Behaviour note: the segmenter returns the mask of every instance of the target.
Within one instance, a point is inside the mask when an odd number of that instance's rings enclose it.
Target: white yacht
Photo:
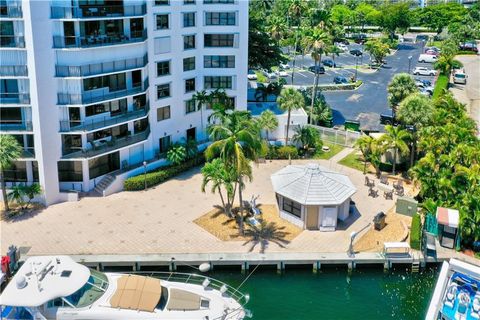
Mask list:
[[[91,320],[114,319],[171,320],[175,319],[204,320],[222,319],[227,320],[240,320],[246,316],[246,311],[242,306],[248,302],[248,295],[244,295],[237,290],[219,281],[201,275],[174,273],[155,273],[155,277],[147,277],[135,274],[103,273],[77,263],[67,256],[40,256],[28,258],[8,284],[0,296],[1,319],[48,319]]]
[[[449,262],[444,262],[442,266],[425,320],[480,320],[480,267],[469,264],[452,258]]]

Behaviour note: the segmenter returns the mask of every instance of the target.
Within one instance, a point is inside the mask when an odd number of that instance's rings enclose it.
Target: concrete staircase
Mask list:
[[[94,193],[100,196],[104,196],[104,190],[105,190],[112,184],[116,177],[110,174],[108,174],[104,176],[96,186],[93,191],[94,191]]]

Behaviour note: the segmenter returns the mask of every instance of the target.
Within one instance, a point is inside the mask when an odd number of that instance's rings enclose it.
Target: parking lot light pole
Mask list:
[[[143,161],[144,175],[144,190],[148,189],[147,188],[147,182],[146,177],[147,169],[146,171],[147,167],[147,162],[145,161]]]
[[[412,56],[409,56],[408,58],[409,62],[408,67],[408,72],[410,75],[411,68],[411,64]]]
[[[355,70],[354,82],[358,81],[357,80],[358,68],[358,56],[356,56],[356,60],[354,61],[356,61]]]

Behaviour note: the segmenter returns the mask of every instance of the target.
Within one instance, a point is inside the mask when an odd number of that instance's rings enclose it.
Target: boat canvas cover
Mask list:
[[[445,225],[454,228],[458,228],[459,224],[459,211],[454,209],[450,209],[441,207],[438,207],[437,210],[436,215],[438,224]]]
[[[119,278],[117,282],[117,288],[114,294],[110,300],[111,307],[115,308],[128,309],[143,311],[153,312],[160,300],[161,296],[161,284],[159,279],[134,275],[127,275]]]
[[[167,307],[168,310],[199,310],[201,303],[201,299],[199,295],[181,289],[171,288],[169,291],[169,297]]]

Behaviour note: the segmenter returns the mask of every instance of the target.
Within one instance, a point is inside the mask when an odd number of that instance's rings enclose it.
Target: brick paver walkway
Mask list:
[[[246,252],[249,247],[238,241],[222,242],[192,222],[220,202],[218,195],[205,194],[200,191],[201,177],[198,168],[145,192],[122,192],[103,198],[84,198],[77,202],[70,202],[53,205],[31,216],[26,216],[14,221],[1,221],[1,249],[4,253],[9,245],[31,247],[29,254],[134,254],[157,253],[201,253]],[[365,226],[378,211],[388,211],[395,203],[391,200],[385,200],[381,195],[375,199],[367,196],[367,189],[364,185],[364,175],[360,172],[337,164],[332,160],[318,160],[321,165],[348,175],[359,190],[353,197],[361,214],[350,218],[345,225],[341,224],[336,232],[304,231],[284,249],[272,244],[266,251],[274,252],[286,250],[296,252],[344,252],[348,247],[350,233]],[[276,202],[270,179],[271,174],[289,163],[286,161],[274,161],[254,166],[254,181],[248,183],[244,194],[248,200],[252,194],[260,194],[259,203],[272,204]],[[306,163],[298,160],[291,163]],[[341,153],[348,154],[349,149]]]

